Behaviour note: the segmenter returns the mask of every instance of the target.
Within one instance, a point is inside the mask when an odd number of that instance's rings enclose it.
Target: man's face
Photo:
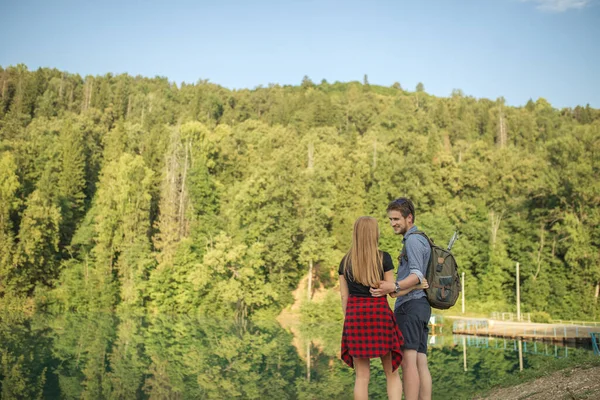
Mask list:
[[[408,217],[404,218],[400,212],[396,210],[392,210],[388,212],[388,216],[391,226],[396,234],[400,234],[404,235],[410,228],[412,223],[412,213]]]

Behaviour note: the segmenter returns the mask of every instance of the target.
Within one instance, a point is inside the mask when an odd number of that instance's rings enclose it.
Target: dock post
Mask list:
[[[463,366],[465,373],[467,370],[467,361],[466,357],[467,353],[466,339],[464,335],[463,338]]]
[[[521,322],[520,302],[520,283],[519,268],[519,264],[517,261],[516,266],[516,291],[517,311],[517,321]]]
[[[462,314],[465,314],[465,272],[462,272]],[[466,372],[466,369],[465,370]]]
[[[307,381],[310,382],[311,378],[311,357],[310,348],[311,342],[309,341],[307,345],[307,359],[306,364],[307,369],[306,376]]]
[[[518,341],[519,359],[519,365],[520,371],[523,371],[523,354],[522,341],[520,340]]]

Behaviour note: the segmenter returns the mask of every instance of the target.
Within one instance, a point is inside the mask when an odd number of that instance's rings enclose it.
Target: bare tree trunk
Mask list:
[[[311,343],[312,342],[308,341],[307,346],[306,358],[307,368],[307,381],[310,382],[311,376],[311,356],[310,347]]]
[[[504,148],[507,144],[507,133],[506,124],[503,113],[502,106],[500,106],[499,116],[498,137],[498,145],[500,148]]]
[[[498,215],[497,216],[493,210],[490,211],[491,229],[491,235],[492,233],[491,239],[492,247],[495,247],[495,244],[497,239],[497,235],[503,216],[503,212],[502,212]]]
[[[125,118],[126,119],[128,118],[131,112],[131,95],[129,95],[128,98],[128,103]]]
[[[84,84],[83,91],[83,95],[81,107],[81,111],[83,112],[86,110],[87,98],[88,84],[87,79]]]
[[[540,246],[538,251],[537,260],[537,269],[533,279],[536,280],[541,270],[541,257],[544,245],[545,237],[544,223],[542,221],[540,229]]]
[[[6,91],[7,83],[7,74],[6,69],[3,73],[2,82],[2,88],[1,95],[2,99],[4,99]]]
[[[179,172],[178,158],[179,144],[179,138],[177,129],[174,129],[171,137],[171,141],[165,161],[165,166],[166,172],[162,186],[160,202],[159,206],[160,210],[160,216],[157,225],[159,232],[154,238],[156,250],[159,250],[157,257],[161,267],[172,265],[172,261],[175,250],[175,244],[179,241],[180,228],[178,218],[179,214],[178,210],[179,196],[178,180]]]
[[[311,259],[309,262],[309,267],[308,278],[307,297],[308,301],[310,301],[312,296],[312,286],[313,266],[313,262]]]
[[[19,79],[17,85],[17,89],[16,94],[14,97],[15,109],[20,111],[21,109],[22,102],[23,98],[22,83],[22,79],[21,75],[19,75]]]
[[[188,165],[189,150],[190,144],[189,139],[185,146],[185,158],[183,168],[182,182],[181,187],[179,207],[179,213],[180,233],[180,237],[185,235],[185,221],[184,217],[185,211],[185,188],[187,175]]]
[[[596,286],[595,294],[595,298],[594,300],[595,304],[597,304],[599,295],[600,295],[600,281],[599,281]]]
[[[74,89],[72,85],[71,88],[69,96],[69,105],[68,107],[70,111],[73,102],[74,96]]]
[[[247,325],[247,306],[244,301],[243,299],[238,299],[236,307],[235,318],[241,334],[246,331]]]
[[[94,82],[91,78],[89,89],[88,92],[88,96],[87,100],[86,109],[89,109],[90,105],[91,106],[93,87]]]
[[[93,86],[93,82],[92,78],[87,78],[84,84],[84,91],[82,103],[82,111],[86,111],[89,107],[91,103],[92,94]]]
[[[62,101],[63,96],[64,84],[64,72],[61,76],[61,78],[59,90],[59,97]]]

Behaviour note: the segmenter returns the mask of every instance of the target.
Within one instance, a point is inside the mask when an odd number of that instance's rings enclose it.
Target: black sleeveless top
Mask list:
[[[338,273],[339,271],[339,275],[344,275],[348,284],[349,294],[352,295],[362,297],[372,297],[370,291],[370,287],[354,281],[352,276],[351,263],[348,264],[348,271],[344,271],[344,257],[340,263]],[[394,269],[392,258],[388,252],[382,252],[383,254],[382,260],[384,273]],[[383,280],[384,276],[382,274],[381,279]]]

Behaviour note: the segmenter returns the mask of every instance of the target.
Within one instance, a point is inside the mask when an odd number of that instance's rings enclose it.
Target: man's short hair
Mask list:
[[[415,214],[415,210],[413,202],[409,198],[401,197],[389,203],[386,212],[395,211],[399,211],[404,218],[407,218],[411,213],[413,216],[413,224],[416,218]]]

